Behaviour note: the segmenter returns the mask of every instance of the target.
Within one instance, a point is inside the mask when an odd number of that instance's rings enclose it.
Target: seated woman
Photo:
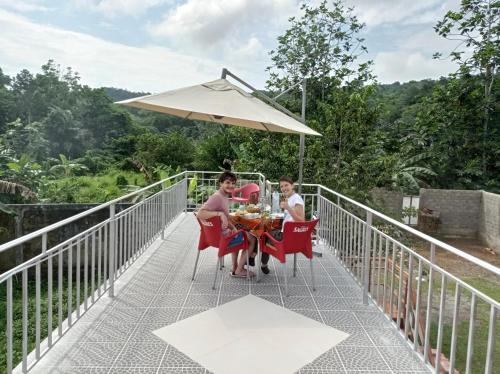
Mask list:
[[[220,217],[223,232],[222,235],[228,236],[235,228],[230,219],[229,214],[229,197],[231,197],[237,180],[235,174],[226,171],[221,174],[219,178],[219,188],[202,206],[197,213],[197,217],[203,220],[209,219],[216,216]],[[238,262],[238,253],[232,253],[232,268],[231,275],[238,277],[247,277],[247,271],[244,267],[246,264],[246,253],[242,253]],[[256,239],[251,235],[247,235],[249,242],[249,253],[253,252],[253,251],[256,246]],[[250,272],[249,276],[254,276],[254,273]],[[229,245],[233,245],[232,241]]]
[[[283,175],[279,180],[280,189],[284,198],[285,198],[280,204],[280,208],[284,210],[283,226],[279,229],[272,230],[272,231],[268,233],[276,239],[281,241],[282,239],[283,232],[282,232],[284,224],[289,221],[305,221],[305,215],[304,202],[302,198],[294,189],[294,182],[292,178]],[[261,269],[264,274],[269,274],[270,271],[267,265],[269,260],[269,254],[265,253],[262,253],[262,265]]]

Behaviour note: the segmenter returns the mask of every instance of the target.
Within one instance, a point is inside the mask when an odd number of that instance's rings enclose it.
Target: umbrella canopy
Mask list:
[[[229,82],[225,79],[220,79],[198,85],[178,89],[157,94],[130,99],[117,102],[118,104],[165,113],[188,119],[193,119],[274,132],[290,133],[321,136],[322,135],[302,123],[269,105]]]

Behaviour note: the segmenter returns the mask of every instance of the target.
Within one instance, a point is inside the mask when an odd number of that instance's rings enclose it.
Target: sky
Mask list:
[[[14,76],[24,68],[33,73],[39,72],[41,65],[52,59],[63,68],[70,67],[81,75],[83,83],[93,87],[109,86],[142,92],[159,92],[218,79],[224,66],[257,88],[264,88],[267,77],[266,67],[270,65],[269,52],[277,47],[277,37],[283,34],[289,25],[289,17],[300,16],[299,0],[21,0],[0,0],[0,67],[6,75]],[[374,72],[381,83],[403,82],[428,78],[438,78],[456,70],[456,65],[448,60],[432,60],[434,52],[450,52],[456,45],[435,34],[433,27],[447,11],[459,9],[459,0],[345,0],[347,6],[354,6],[354,12],[366,25],[361,34],[369,51],[363,58],[374,60]],[[310,0],[311,5],[320,1]]]

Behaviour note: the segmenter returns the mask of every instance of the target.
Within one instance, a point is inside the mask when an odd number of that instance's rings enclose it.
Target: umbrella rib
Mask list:
[[[194,113],[192,111],[188,113],[186,117],[183,118],[188,119],[189,119],[189,117]]]
[[[267,126],[262,122],[260,122],[265,129],[269,132],[271,132]]]

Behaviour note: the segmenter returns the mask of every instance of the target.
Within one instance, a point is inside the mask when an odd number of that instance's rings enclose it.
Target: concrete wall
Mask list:
[[[54,223],[83,212],[98,205],[99,204],[15,204],[7,206],[17,213],[14,215],[10,215],[0,212],[0,226],[6,229],[0,239],[1,244],[35,231]],[[74,236],[83,231],[109,218],[109,209],[103,209],[65,226],[48,233],[48,248]],[[20,246],[8,250],[0,254],[0,273],[1,273],[33,257],[41,252],[41,239],[36,239],[28,242]],[[116,211],[119,212],[131,204],[117,204]]]
[[[437,233],[444,236],[451,236],[467,238],[475,238],[481,240],[484,245],[500,253],[500,195],[482,191],[455,190],[420,189],[420,202],[419,209],[428,208],[440,212],[440,218],[441,222]]]
[[[426,208],[440,212],[440,224],[437,233],[444,236],[453,236],[469,238],[474,238],[478,237],[480,217],[481,215],[481,199],[482,191],[458,190],[424,189],[420,189],[420,199],[419,210]]]
[[[370,193],[374,203],[384,211],[388,215],[396,219],[401,220],[402,216],[403,196],[401,192],[397,191],[393,191],[382,188],[375,188],[370,191]]]
[[[484,244],[497,252],[500,252],[500,195],[487,192],[482,192],[481,213],[481,218],[479,226],[479,237]]]

